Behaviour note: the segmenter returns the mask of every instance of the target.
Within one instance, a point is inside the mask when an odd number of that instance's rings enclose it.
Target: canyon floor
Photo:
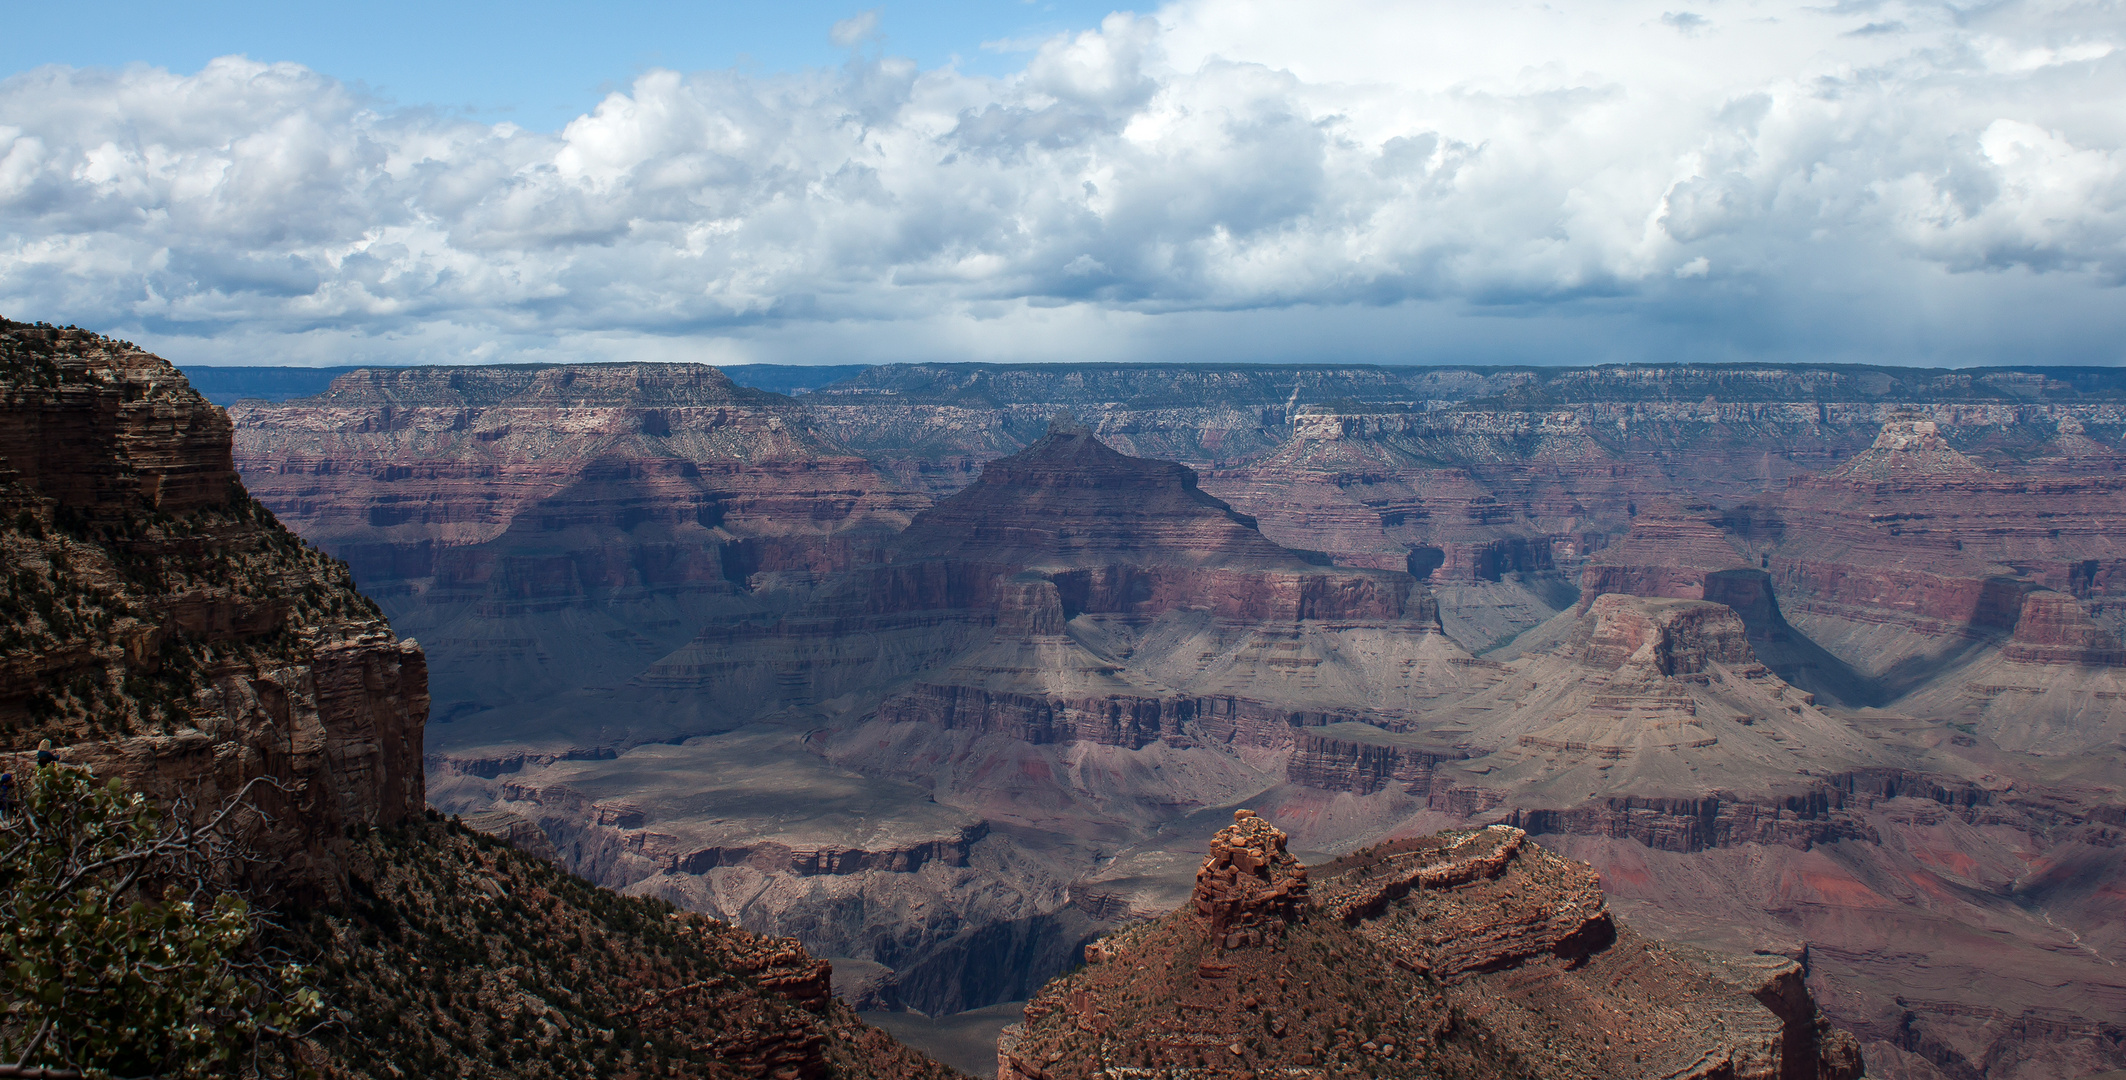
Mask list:
[[[233,404],[236,464],[259,501],[350,569],[398,630],[426,647],[435,706],[426,748],[431,803],[531,837],[591,880],[799,940],[836,963],[849,1004],[948,1016],[1030,998],[1099,934],[1161,918],[1189,899],[1209,836],[1239,808],[1277,822],[1300,861],[1317,864],[1443,829],[1507,825],[1598,869],[1610,904],[1641,932],[1731,954],[1789,957],[1830,1019],[1860,1036],[1872,1075],[1921,1078],[2080,1076],[2126,1066],[2126,866],[2126,704],[2121,522],[2126,520],[2126,382],[2105,372],[1774,367],[1459,369],[915,365],[867,369],[792,398],[746,387],[744,368],[612,366],[350,371],[318,397]]]

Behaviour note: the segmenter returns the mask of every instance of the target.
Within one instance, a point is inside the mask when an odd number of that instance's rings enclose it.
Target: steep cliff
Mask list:
[[[354,592],[343,565],[306,546],[246,494],[230,463],[230,423],[161,358],[84,332],[0,322],[0,543],[7,569],[0,596],[0,737],[17,753],[50,738],[63,761],[93,766],[159,798],[186,797],[211,806],[258,778],[255,838],[272,876],[260,884],[306,896],[337,896],[348,828],[400,824],[421,813],[424,789],[419,744],[428,706],[424,656],[416,644],[398,639],[371,603]]]

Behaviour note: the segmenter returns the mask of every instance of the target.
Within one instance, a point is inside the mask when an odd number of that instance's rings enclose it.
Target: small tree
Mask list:
[[[199,1077],[272,1072],[268,1041],[319,1014],[322,1002],[297,965],[276,960],[259,942],[260,918],[220,878],[239,851],[228,834],[247,809],[250,785],[200,825],[180,813],[165,815],[139,793],[128,793],[116,778],[99,785],[85,768],[49,763],[36,766],[18,792],[0,786],[0,989],[7,1011],[0,1019],[0,1063],[75,1072],[84,1077]]]

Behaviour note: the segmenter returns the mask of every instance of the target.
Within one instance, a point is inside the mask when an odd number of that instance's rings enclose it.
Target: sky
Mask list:
[[[741,4],[32,4],[8,0],[0,64],[0,315],[81,325],[143,344],[182,363],[313,365],[613,360],[812,363],[1069,360],[1575,364],[1632,361],[2121,364],[2126,351],[2126,1],[1487,0],[1184,0],[1135,12],[1065,0],[969,0],[921,5]]]

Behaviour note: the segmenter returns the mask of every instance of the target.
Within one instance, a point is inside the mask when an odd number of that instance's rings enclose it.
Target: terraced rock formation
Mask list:
[[[895,494],[869,463],[838,446],[785,397],[736,386],[715,369],[693,364],[359,370],[342,376],[321,396],[276,403],[249,401],[233,406],[238,462],[257,497],[315,544],[348,562],[362,588],[406,631],[448,645],[434,673],[440,720],[588,685],[620,683],[708,622],[776,607],[785,585],[874,560],[878,546],[928,500]]]
[[[1035,446],[989,465],[982,480],[921,514],[886,546],[882,562],[827,580],[810,601],[776,620],[719,625],[650,667],[604,711],[671,725],[720,714],[722,728],[679,742],[603,753],[578,743],[506,762],[497,746],[438,747],[438,798],[451,808],[504,810],[540,824],[572,866],[610,884],[806,940],[814,949],[895,968],[900,999],[934,1011],[1027,994],[1092,932],[1092,914],[1070,904],[1070,887],[1111,846],[1140,839],[1163,823],[1282,783],[1281,761],[1303,743],[1328,756],[1393,733],[1353,721],[1360,701],[1409,710],[1464,678],[1423,587],[1401,572],[1332,567],[1266,541],[1248,519],[1200,492],[1186,467],[1120,455],[1066,422]],[[981,934],[1021,926],[1028,964],[975,978],[931,974],[984,961]],[[571,700],[530,726],[560,732]]]

